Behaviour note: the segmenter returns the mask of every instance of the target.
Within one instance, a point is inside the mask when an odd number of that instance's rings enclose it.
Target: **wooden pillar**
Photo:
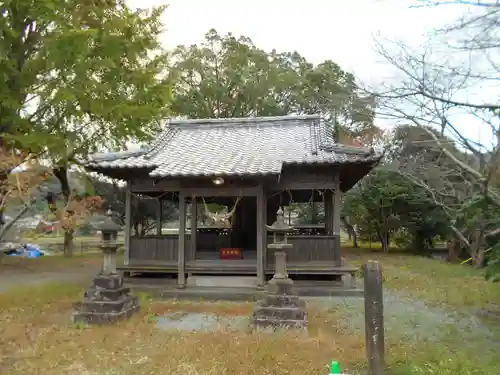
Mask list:
[[[190,242],[190,259],[195,259],[196,254],[197,242],[197,227],[198,205],[198,201],[197,199],[194,195],[191,200],[191,208],[190,227],[191,231]]]
[[[341,247],[340,243],[341,213],[341,199],[340,180],[340,176],[338,171],[335,176],[335,188],[333,192],[333,201],[332,224],[332,235],[336,236],[335,243],[335,259],[336,265],[341,266]]]
[[[179,229],[178,252],[178,277],[177,288],[185,288],[186,283],[185,270],[185,243],[186,221],[186,198],[182,190],[179,194]]]
[[[257,228],[256,232],[257,240],[257,270],[258,288],[263,290],[265,283],[265,274],[264,270],[267,244],[267,231],[266,227],[267,217],[267,196],[264,188],[261,184],[258,190],[256,199],[257,201]]]
[[[125,217],[124,240],[124,265],[128,265],[130,260],[130,239],[131,235],[132,217],[132,196],[130,184],[130,180],[126,186],[125,209]]]
[[[368,365],[368,375],[384,375],[385,366],[384,353],[384,325],[383,302],[383,294],[382,271],[381,265],[378,262],[370,261],[367,264],[363,265],[365,302],[365,324],[366,346]]]
[[[326,190],[324,193],[323,197],[324,201],[324,206],[325,220],[324,218],[325,226],[325,231],[326,235],[332,235],[333,233],[333,195],[331,190]]]
[[[156,214],[156,235],[161,236],[162,232],[162,201],[159,197],[159,199],[157,199]]]

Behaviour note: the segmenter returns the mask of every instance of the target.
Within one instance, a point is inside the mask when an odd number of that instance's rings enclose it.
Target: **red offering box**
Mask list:
[[[241,249],[239,248],[221,248],[220,251],[220,259],[241,259]]]

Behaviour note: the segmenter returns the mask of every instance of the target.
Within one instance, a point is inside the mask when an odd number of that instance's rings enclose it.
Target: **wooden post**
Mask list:
[[[341,265],[341,247],[340,234],[341,222],[340,218],[341,212],[341,199],[340,180],[339,171],[337,171],[335,177],[335,189],[333,193],[333,201],[332,224],[332,231],[334,236],[336,236],[335,243],[335,252],[334,257],[336,265],[339,266]]]
[[[383,306],[383,295],[382,272],[380,263],[372,261],[367,262],[369,263],[363,265],[364,277],[365,319],[366,348],[368,363],[368,375],[384,375],[385,362],[384,357],[384,329]]]
[[[156,235],[161,236],[162,232],[162,203],[163,203],[161,199],[157,199],[156,216]]]
[[[265,277],[264,266],[266,253],[267,241],[266,220],[267,222],[267,198],[266,193],[262,185],[260,185],[256,198],[257,202],[257,228],[256,232],[257,240],[257,263],[256,265],[257,269],[258,289],[263,289],[265,284]]]
[[[177,288],[185,288],[186,281],[185,274],[185,242],[186,220],[186,198],[182,190],[179,194],[179,229],[178,252],[178,277]]]
[[[195,259],[196,255],[197,241],[197,220],[198,208],[197,199],[194,195],[191,200],[191,208],[190,227],[191,231],[190,242],[190,258],[188,259]]]
[[[326,235],[332,235],[333,233],[333,195],[331,190],[326,190],[324,193],[323,197],[324,203],[324,212],[325,216],[324,220],[325,222],[325,231]]]
[[[126,187],[125,215],[124,241],[124,265],[128,265],[130,260],[130,239],[131,235],[132,215],[132,195],[131,190],[130,181],[128,181]]]

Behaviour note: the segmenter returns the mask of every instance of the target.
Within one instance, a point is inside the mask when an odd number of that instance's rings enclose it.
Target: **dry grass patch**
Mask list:
[[[154,302],[141,295],[142,312],[130,320],[114,326],[98,327],[82,327],[69,323],[72,303],[81,299],[83,290],[82,286],[54,284],[41,287],[18,290],[0,295],[0,338],[0,373],[17,374],[43,373],[48,374],[155,374],[159,373],[172,374],[325,374],[329,361],[335,358],[341,360],[344,366],[359,367],[364,363],[364,350],[363,337],[346,331],[333,320],[331,315],[324,315],[311,310],[309,337],[290,332],[275,334],[226,331],[208,332],[194,332],[166,331],[157,329],[151,316],[174,312],[204,312],[222,316],[249,315],[253,306],[248,303],[218,303]]]
[[[293,374],[323,375],[327,373],[327,365],[333,359],[337,359],[353,374],[364,374],[366,360],[363,332],[352,332],[347,327],[347,322],[336,318],[336,311],[327,312],[309,308],[310,328],[308,337],[291,332],[272,334],[224,330],[213,332],[196,332],[166,331],[155,328],[155,316],[177,312],[201,312],[224,316],[251,315],[252,303],[220,303],[169,301],[152,301],[147,294],[139,294],[142,310],[130,320],[113,326],[87,327],[70,323],[72,303],[81,300],[84,285],[51,284],[39,287],[21,288],[0,295],[0,374],[72,374],[76,375],[135,374],[211,375],[230,374]],[[459,336],[450,336],[450,342],[415,342],[386,340],[390,375],[417,375],[428,373],[439,375],[494,375],[498,373],[495,364],[475,363],[474,353],[460,347]]]

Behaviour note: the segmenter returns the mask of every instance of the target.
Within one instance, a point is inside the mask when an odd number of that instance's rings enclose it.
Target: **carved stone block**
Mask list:
[[[85,291],[83,301],[75,304],[74,307],[75,311],[72,318],[75,323],[81,322],[89,324],[105,324],[112,323],[121,319],[125,319],[131,316],[139,310],[139,306],[137,297],[130,294],[130,288],[123,288],[123,279],[118,275],[107,275],[99,274],[94,279],[90,287]]]

